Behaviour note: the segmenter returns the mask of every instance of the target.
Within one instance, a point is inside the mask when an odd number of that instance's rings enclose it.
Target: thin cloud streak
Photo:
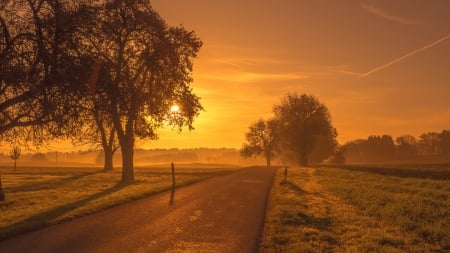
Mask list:
[[[450,38],[450,34],[447,35],[425,46],[415,50],[392,61],[380,66],[373,69],[365,73],[360,75],[360,78],[366,77],[376,72],[386,68],[394,64],[404,60],[421,52],[432,47],[445,41]]]
[[[268,80],[296,80],[310,78],[307,76],[295,73],[281,73],[277,74],[273,73],[267,73],[245,72],[239,72],[237,73],[211,74],[200,74],[198,77],[225,81],[243,83],[254,82]]]
[[[371,13],[381,18],[398,23],[409,25],[419,25],[424,23],[413,20],[390,14],[383,10],[377,8],[369,4],[363,2],[363,3],[360,4],[362,8]]]

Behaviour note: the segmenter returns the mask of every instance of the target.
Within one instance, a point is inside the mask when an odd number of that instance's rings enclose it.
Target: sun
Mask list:
[[[170,110],[172,113],[179,112],[180,109],[178,105],[172,105],[170,109]]]

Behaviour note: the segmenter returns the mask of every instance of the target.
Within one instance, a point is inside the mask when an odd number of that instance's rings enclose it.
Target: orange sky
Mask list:
[[[318,97],[330,110],[340,143],[374,134],[412,134],[416,136],[424,132],[450,128],[450,0],[382,0],[376,1],[278,0],[151,0],[152,5],[170,25],[181,25],[190,30],[195,30],[204,43],[194,67],[194,92],[202,98],[202,103],[206,110],[197,119],[194,132],[185,131],[180,134],[174,131],[161,129],[159,141],[138,142],[138,147],[150,148],[187,147],[240,147],[244,141],[244,135],[249,125],[261,117],[266,118],[272,114],[272,108],[287,92],[309,93]]]
[[[200,0],[152,0],[152,5],[170,25],[181,25],[195,31],[203,41],[204,45],[195,63],[193,88],[202,99],[205,110],[195,123],[196,131],[179,134],[171,131],[160,131],[160,140],[143,144],[146,148],[167,147],[213,147],[217,146],[240,147],[244,140],[244,134],[249,124],[261,117],[266,118],[271,115],[272,106],[289,92],[312,93],[328,106],[339,134],[338,139],[341,143],[373,134],[412,134],[416,136],[424,132],[450,129],[450,35],[450,0],[419,1],[375,1],[281,0],[227,0],[222,1]]]

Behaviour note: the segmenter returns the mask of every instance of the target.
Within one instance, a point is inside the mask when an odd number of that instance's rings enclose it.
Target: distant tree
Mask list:
[[[360,163],[367,162],[366,154],[364,149],[366,141],[368,140],[360,139],[356,139],[358,140],[353,140],[348,142],[344,144],[342,148],[344,151],[345,159],[347,163]]]
[[[394,158],[395,150],[395,145],[393,139],[390,135],[381,135],[383,136],[376,135],[372,135],[368,137],[366,144],[365,142],[365,147],[366,157],[370,159],[367,159],[372,162],[377,162],[391,160]]]
[[[202,107],[197,96],[193,92],[190,86],[192,79],[191,73],[193,65],[192,61],[196,56],[202,44],[194,32],[187,31],[182,27],[169,27],[149,4],[147,0],[108,0],[98,9],[95,22],[86,41],[90,43],[91,54],[98,57],[98,79],[95,83],[96,89],[104,90],[106,99],[108,112],[114,129],[116,131],[122,154],[122,181],[126,183],[134,181],[134,165],[133,161],[134,147],[136,138],[147,139],[156,139],[156,129],[166,124],[170,124],[180,129],[186,125],[191,131],[193,122]],[[169,108],[176,103],[180,109],[177,113],[172,113]]]
[[[34,161],[48,161],[46,155],[42,153],[38,152],[39,153],[36,153],[31,156],[31,160]]]
[[[15,146],[10,152],[10,157],[13,161],[14,159],[14,170],[16,173],[16,169],[17,161],[19,158],[21,154],[21,149],[19,147]]]
[[[275,118],[279,123],[279,134],[281,145],[295,153],[298,157],[298,163],[301,165],[308,165],[308,159],[315,146],[317,143],[318,136],[330,136],[334,138],[337,136],[335,128],[331,125],[331,117],[327,108],[324,104],[320,103],[318,99],[312,95],[300,94],[302,95],[296,94],[289,94],[281,100],[280,104],[275,106],[274,109]]]
[[[396,154],[398,158],[405,159],[412,159],[416,157],[417,155],[417,149],[416,144],[417,146],[417,141],[415,137],[411,135],[402,135],[398,137],[397,137],[395,142],[396,142],[397,147],[396,148]]]
[[[417,147],[418,149],[419,154],[423,156],[434,157],[438,156],[440,153],[440,144],[439,146],[440,140],[440,134],[436,132],[430,132],[420,135]]]
[[[246,134],[247,143],[244,144],[240,151],[241,155],[246,158],[261,155],[261,154],[266,158],[266,162],[267,166],[271,166],[271,162],[275,154],[277,141],[276,130],[277,124],[275,120],[271,120],[265,121],[261,119],[249,126],[249,130]]]
[[[439,145],[443,156],[448,159],[450,158],[450,130],[443,130],[440,134],[440,138]]]

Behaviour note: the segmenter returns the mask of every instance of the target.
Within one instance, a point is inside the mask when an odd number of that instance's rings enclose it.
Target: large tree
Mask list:
[[[337,134],[335,128],[332,126],[330,113],[325,105],[319,102],[317,98],[311,95],[294,93],[283,97],[280,104],[275,106],[273,110],[277,121],[279,122],[278,132],[281,144],[285,148],[297,156],[297,162],[301,165],[308,165],[308,159],[316,144],[319,136],[327,136],[334,139]]]
[[[72,140],[75,145],[89,146],[90,150],[96,150],[101,149],[103,153],[103,157],[104,161],[103,164],[105,172],[113,170],[113,157],[119,146],[116,130],[115,129],[108,109],[109,105],[101,102],[105,98],[98,95],[99,91],[95,91],[96,95],[88,95],[83,99],[80,100],[79,108],[80,112],[79,123],[77,127],[79,134],[67,133]]]
[[[247,143],[244,144],[240,151],[241,155],[244,157],[248,157],[257,156],[262,154],[266,159],[267,166],[271,166],[271,162],[275,154],[277,141],[276,130],[277,124],[275,120],[269,120],[265,121],[261,119],[249,126],[249,130],[246,134]]]
[[[169,27],[153,9],[146,0],[133,0],[127,1],[111,0],[102,5],[96,16],[96,26],[94,26],[88,39],[90,43],[92,52],[98,57],[99,66],[98,71],[98,78],[95,83],[95,88],[104,90],[108,105],[108,111],[117,134],[122,154],[122,181],[127,183],[134,181],[133,151],[136,138],[155,138],[157,129],[165,124],[172,124],[180,129],[186,125],[191,130],[194,119],[202,108],[198,97],[194,94],[190,85],[192,81],[191,73],[193,65],[192,61],[196,56],[202,44],[194,32],[187,31],[182,27]],[[172,113],[169,108],[176,103],[180,109],[177,113]]]
[[[54,0],[1,0],[0,5],[0,141],[11,141],[24,143],[31,142],[39,144],[50,139],[53,135],[57,135],[61,126],[66,125],[69,116],[76,116],[72,110],[73,100],[72,94],[87,80],[87,71],[85,62],[79,58],[77,49],[81,41],[72,35],[83,23],[84,1]]]
[[[318,135],[316,139],[316,142],[308,160],[312,163],[320,163],[332,157],[338,149],[338,144],[334,134],[330,134],[328,135]]]

